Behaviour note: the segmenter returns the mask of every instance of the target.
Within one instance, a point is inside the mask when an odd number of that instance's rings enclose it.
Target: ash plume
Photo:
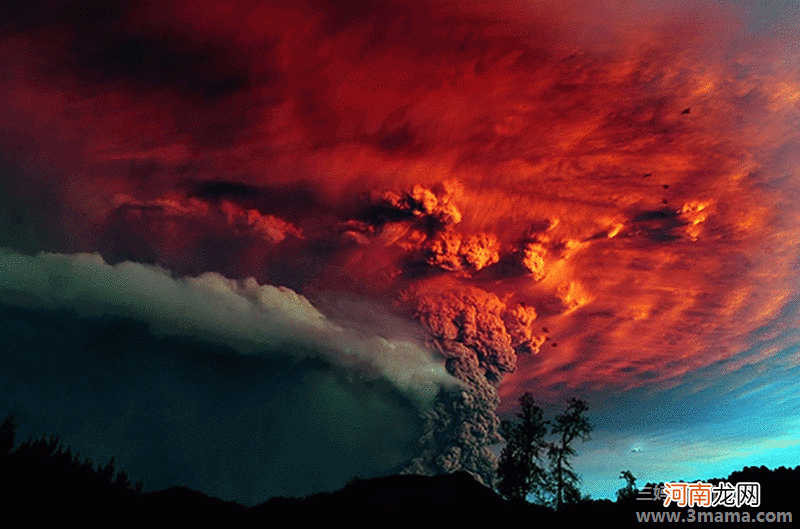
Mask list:
[[[25,308],[74,311],[83,317],[112,316],[133,318],[146,323],[155,334],[193,337],[207,342],[228,346],[245,354],[261,354],[271,346],[284,348],[297,358],[322,356],[333,364],[379,374],[423,408],[432,401],[440,388],[457,385],[458,381],[450,377],[426,349],[407,339],[387,339],[367,329],[357,329],[336,324],[316,309],[309,300],[288,288],[258,283],[253,277],[239,281],[211,272],[195,277],[175,278],[164,269],[130,262],[110,266],[97,254],[42,254],[30,256],[0,248],[0,267],[5,271],[0,278],[0,303]]]
[[[409,190],[404,192],[391,191],[373,192],[366,200],[370,207],[368,214],[370,224],[385,224],[393,222],[410,222],[420,227],[428,227],[432,231],[460,223],[463,215],[451,200],[459,193],[460,189],[457,183],[453,181],[446,181],[432,188],[417,184]]]
[[[447,372],[463,382],[462,388],[441,392],[434,408],[425,415],[424,435],[421,440],[422,453],[405,471],[411,473],[432,474],[465,470],[487,485],[492,485],[496,466],[496,459],[488,447],[503,440],[498,432],[500,422],[495,412],[500,403],[498,389],[504,374],[516,370],[517,353],[536,354],[545,338],[534,333],[532,325],[537,316],[534,308],[521,305],[510,307],[494,294],[474,287],[459,287],[441,292],[428,292],[417,296],[412,300],[415,317],[429,333],[431,345],[445,357]]]
[[[342,234],[346,241],[361,245],[367,245],[374,234],[386,246],[393,245],[407,253],[410,259],[447,272],[456,272],[465,276],[499,262],[501,258],[501,242],[494,233],[477,233],[467,234],[457,230],[456,225],[462,221],[462,213],[453,202],[453,198],[461,191],[459,184],[451,180],[442,182],[431,188],[417,184],[406,192],[386,191],[372,194],[368,200],[370,209],[367,220],[351,220],[345,223]]]
[[[431,241],[427,248],[428,254],[426,260],[428,264],[449,271],[477,271],[500,261],[499,242],[495,235],[483,233],[466,237],[456,232],[450,231],[445,231]]]

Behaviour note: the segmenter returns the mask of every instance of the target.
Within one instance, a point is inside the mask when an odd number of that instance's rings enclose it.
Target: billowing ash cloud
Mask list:
[[[459,240],[455,246],[455,254],[458,250],[461,235],[454,232],[453,226],[461,222],[462,214],[452,201],[461,189],[456,181],[445,181],[431,188],[418,184],[403,192],[392,191],[373,192],[363,198],[364,206],[360,218],[346,221],[343,225],[342,231],[345,238],[364,245],[368,244],[372,241],[385,246],[392,246],[409,253],[418,252],[423,248],[427,249],[426,257],[431,257],[434,246],[438,247],[445,234],[450,234]]]
[[[154,332],[165,335],[188,336],[232,347],[244,353],[256,353],[277,347],[298,358],[325,354],[328,361],[358,369],[362,365],[384,377],[424,407],[432,402],[441,387],[453,387],[459,384],[427,350],[414,342],[386,338],[346,329],[332,322],[302,296],[287,288],[258,284],[252,277],[239,282],[210,272],[197,277],[173,278],[166,270],[127,261],[111,266],[96,254],[63,255],[42,253],[34,257],[0,249],[0,294],[3,304],[31,308],[74,311],[83,316],[114,316],[134,318],[147,323]]]
[[[499,242],[496,236],[489,234],[481,234],[465,237],[456,232],[446,231],[437,236],[427,247],[428,252],[427,263],[449,271],[470,270],[478,271],[499,261]]]
[[[465,276],[499,262],[501,257],[501,242],[494,233],[467,233],[459,230],[457,225],[462,219],[462,214],[453,201],[462,191],[460,184],[452,180],[447,180],[429,188],[419,184],[404,192],[388,191],[372,193],[368,201],[368,207],[363,220],[351,220],[345,223],[343,234],[346,239],[366,246],[373,239],[382,244],[394,246],[406,253],[406,258],[412,262],[427,265],[449,272],[457,272]]]
[[[459,287],[448,290],[422,293],[414,301],[414,315],[430,333],[432,343],[446,359],[448,372],[464,382],[466,386],[458,391],[443,392],[434,409],[426,414],[425,434],[422,439],[423,454],[406,470],[421,473],[434,473],[466,470],[487,484],[493,484],[496,461],[489,447],[502,440],[499,434],[499,420],[495,413],[500,403],[498,388],[504,374],[516,370],[517,353],[537,353],[545,338],[534,333],[532,325],[537,316],[534,308],[521,305],[509,307],[494,294],[474,287]]]
[[[442,226],[460,223],[462,217],[460,212],[451,201],[453,197],[459,190],[457,183],[452,181],[442,182],[436,189],[429,189],[424,186],[417,184],[409,191],[402,193],[387,191],[372,195],[371,200],[375,206],[396,212],[397,217],[417,218],[423,221],[435,222]]]

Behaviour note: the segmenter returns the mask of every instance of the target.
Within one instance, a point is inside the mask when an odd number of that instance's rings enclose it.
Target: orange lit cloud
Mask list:
[[[418,309],[402,292],[445,306],[450,292],[485,292],[507,308],[485,312],[506,334],[498,351],[506,378],[498,392],[508,404],[526,388],[551,398],[562,392],[671,383],[698,368],[725,361],[744,348],[752,331],[775,322],[782,302],[794,295],[797,275],[800,77],[775,42],[759,34],[736,40],[747,20],[742,10],[690,6],[687,1],[659,11],[643,3],[542,2],[393,3],[280,2],[266,3],[141,2],[110,16],[120,31],[111,33],[103,21],[63,20],[56,12],[36,22],[21,18],[0,47],[11,74],[0,83],[5,107],[0,113],[4,159],[56,193],[64,209],[49,213],[73,235],[67,246],[104,251],[108,258],[156,261],[181,273],[211,270],[288,285],[310,295],[342,289],[396,303],[412,318]],[[515,348],[542,351],[512,361]]]

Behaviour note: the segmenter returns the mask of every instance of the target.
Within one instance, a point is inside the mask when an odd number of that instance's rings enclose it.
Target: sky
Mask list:
[[[95,461],[114,460],[149,491],[182,484],[218,497],[251,505],[275,496],[297,496],[340,488],[351,479],[409,472],[432,474],[462,469],[489,483],[501,444],[498,427],[528,390],[552,418],[574,396],[588,401],[593,439],[575,448],[583,493],[613,499],[620,471],[630,469],[641,483],[722,477],[746,465],[800,465],[798,287],[800,260],[800,5],[795,0],[702,2],[472,1],[115,1],[39,0],[1,7],[0,27],[0,323],[0,413],[15,412],[21,438],[51,433]]]

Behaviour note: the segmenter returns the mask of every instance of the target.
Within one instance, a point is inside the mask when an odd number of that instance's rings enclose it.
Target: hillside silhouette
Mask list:
[[[276,497],[252,507],[224,501],[184,487],[174,487],[164,491],[142,492],[142,482],[133,484],[124,471],[115,469],[113,459],[104,465],[97,465],[64,447],[56,437],[48,436],[24,442],[15,448],[13,416],[8,416],[0,428],[0,500],[7,518],[14,512],[41,520],[84,519],[87,525],[105,525],[121,521],[144,523],[154,519],[211,523],[262,523],[266,520],[325,521],[339,519],[366,524],[383,520],[468,522],[473,523],[519,516],[538,523],[555,522],[595,522],[599,519],[609,519],[624,523],[636,523],[636,511],[680,510],[673,505],[665,509],[660,501],[643,501],[631,495],[617,501],[584,498],[557,511],[523,501],[508,501],[464,472],[435,476],[403,475],[366,479],[354,479],[341,490],[298,498]],[[792,496],[800,482],[800,467],[771,469],[763,467],[744,467],[724,479],[699,479],[710,483],[752,481],[761,483],[761,507],[738,510],[787,512],[794,503]],[[643,489],[657,485],[649,482]]]

